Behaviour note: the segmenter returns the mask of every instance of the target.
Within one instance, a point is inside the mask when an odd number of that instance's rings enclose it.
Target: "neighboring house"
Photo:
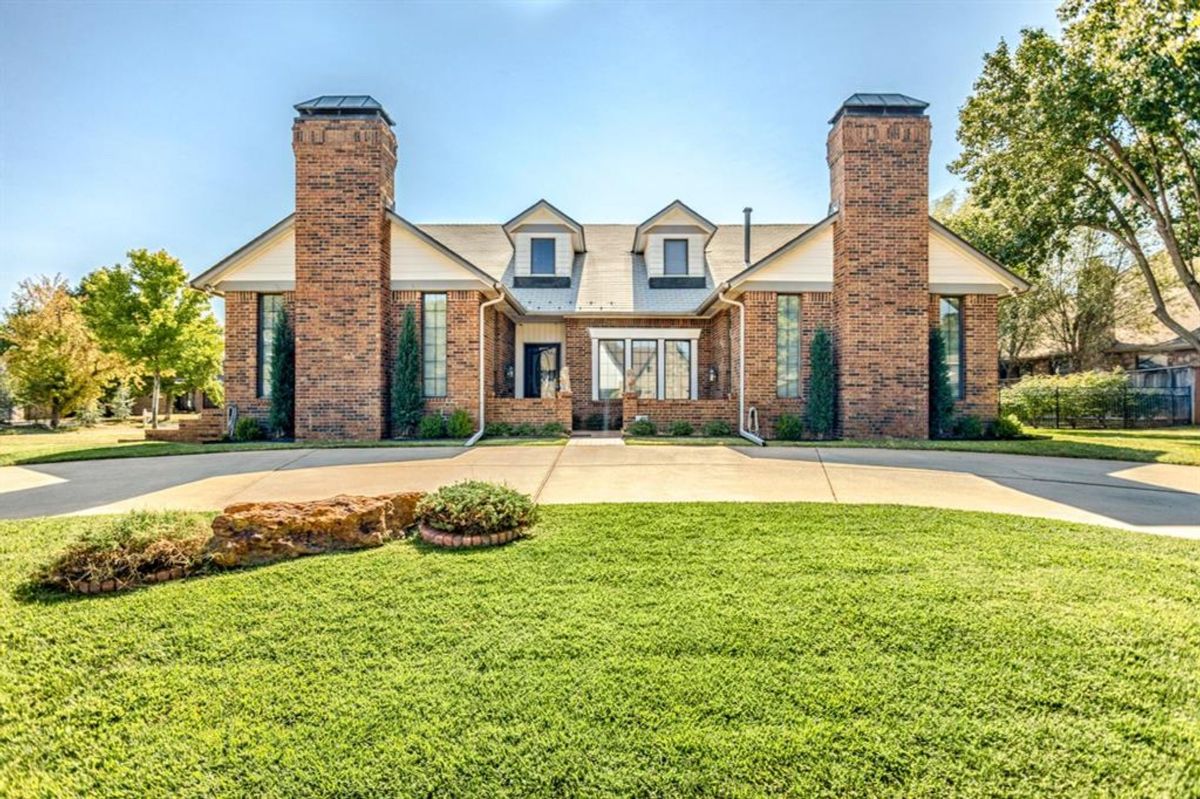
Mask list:
[[[901,95],[854,95],[835,113],[827,140],[832,194],[830,216],[813,224],[718,225],[678,200],[638,224],[583,224],[542,199],[503,224],[415,224],[393,212],[396,143],[390,116],[370,97],[322,97],[297,105],[292,137],[296,168],[296,211],[195,279],[193,286],[225,296],[226,398],[241,413],[263,418],[268,410],[272,320],[281,307],[290,309],[296,334],[296,437],[303,439],[366,439],[387,436],[391,363],[404,309],[414,308],[422,341],[424,387],[430,411],[465,408],[474,420],[574,424],[648,416],[659,424],[683,418],[697,425],[716,419],[769,436],[780,413],[802,414],[808,382],[810,341],[821,326],[833,336],[839,370],[838,423],[845,437],[927,436],[928,331],[938,325],[946,331],[960,410],[990,418],[997,407],[997,299],[1027,284],[928,217],[929,122],[924,103]]]

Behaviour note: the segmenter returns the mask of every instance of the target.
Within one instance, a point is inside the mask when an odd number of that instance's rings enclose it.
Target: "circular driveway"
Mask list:
[[[975,453],[858,448],[633,446],[574,438],[567,446],[444,448],[302,449],[90,461],[0,468],[0,518],[18,518],[56,514],[112,512],[136,508],[219,509],[234,502],[313,499],[341,493],[371,494],[407,490],[426,490],[461,479],[502,481],[547,503],[705,501],[807,501],[898,504],[1013,513],[1200,538],[1200,467]]]

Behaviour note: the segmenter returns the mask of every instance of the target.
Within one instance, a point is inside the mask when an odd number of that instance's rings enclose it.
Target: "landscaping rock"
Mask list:
[[[329,499],[302,503],[280,502],[242,503],[229,506],[212,523],[213,536],[205,549],[215,564],[226,567],[259,564],[329,551],[374,547],[401,535],[415,520],[414,509],[422,494],[417,491],[372,497],[340,495]]]

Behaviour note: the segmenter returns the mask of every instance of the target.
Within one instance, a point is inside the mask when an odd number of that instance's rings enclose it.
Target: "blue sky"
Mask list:
[[[944,167],[956,154],[956,114],[977,76],[984,53],[1025,26],[1055,26],[1053,2],[673,3],[266,3],[22,3],[0,0],[0,305],[26,275],[61,272],[73,280],[137,247],[166,248],[197,274],[292,210],[291,104],[321,94],[371,93],[394,117],[399,143],[397,210],[414,221],[503,221],[542,196],[583,222],[638,222],[677,196],[716,222],[737,222],[748,203],[759,221],[812,221],[823,217],[829,196],[824,147],[828,117],[855,91],[898,91],[928,101],[934,129],[930,191],[935,197],[959,185]]]

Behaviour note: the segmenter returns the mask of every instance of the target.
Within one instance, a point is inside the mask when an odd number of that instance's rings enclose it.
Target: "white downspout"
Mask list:
[[[503,288],[499,283],[494,286],[499,294],[495,299],[482,303],[479,308],[479,382],[478,429],[465,443],[465,447],[471,447],[483,436],[485,428],[485,407],[486,403],[485,386],[485,313],[487,308],[503,301],[504,297]]]
[[[729,288],[729,284],[725,283],[718,290],[717,300],[738,308],[739,326],[739,359],[738,363],[739,379],[738,402],[739,417],[738,422],[738,434],[759,446],[765,446],[765,440],[745,429],[745,310],[744,303],[726,297],[725,293]]]

